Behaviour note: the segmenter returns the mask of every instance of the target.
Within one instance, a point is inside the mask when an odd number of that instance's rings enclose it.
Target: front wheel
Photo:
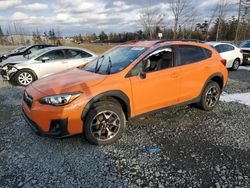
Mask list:
[[[221,88],[220,88],[219,84],[213,81],[210,81],[206,86],[202,93],[200,102],[198,104],[201,109],[208,111],[212,110],[217,104],[219,101],[220,96],[221,92]]]
[[[31,84],[34,80],[35,82],[35,75],[29,70],[20,70],[20,71],[16,73],[15,78],[14,78],[17,85],[23,86],[27,86]]]
[[[104,145],[111,144],[117,141],[122,135],[124,131],[126,126],[125,117],[124,113],[121,107],[118,103],[110,101],[102,101],[93,105],[92,109],[90,111],[87,115],[86,122],[85,120],[84,132],[85,138],[91,143],[97,145]]]

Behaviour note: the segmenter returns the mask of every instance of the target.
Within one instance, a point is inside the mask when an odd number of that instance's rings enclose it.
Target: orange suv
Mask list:
[[[122,45],[114,48],[110,50],[103,55],[84,66],[68,70],[49,77],[38,80],[26,88],[22,101],[23,115],[27,122],[38,135],[54,137],[59,138],[71,135],[83,133],[88,141],[93,144],[102,145],[113,143],[121,137],[126,127],[126,121],[137,116],[175,105],[184,104],[198,104],[199,107],[205,110],[210,110],[214,108],[218,102],[222,89],[226,85],[228,77],[228,73],[225,67],[225,62],[213,48],[201,42],[185,41],[143,41],[130,44]]]

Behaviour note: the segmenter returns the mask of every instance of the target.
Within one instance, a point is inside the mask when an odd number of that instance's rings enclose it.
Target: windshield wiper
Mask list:
[[[95,73],[99,72],[100,69],[104,60],[104,55],[102,55],[101,57],[98,58],[97,63],[96,62]],[[100,65],[99,65],[99,61],[101,58],[102,60],[101,62]],[[98,65],[99,65],[99,66]]]
[[[111,57],[109,55],[109,59],[108,63],[109,61],[107,72],[107,74],[110,74],[111,73],[112,63]]]

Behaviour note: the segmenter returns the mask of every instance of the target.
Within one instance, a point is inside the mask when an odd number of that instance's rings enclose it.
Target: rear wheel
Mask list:
[[[207,111],[211,110],[216,106],[219,101],[220,96],[221,92],[221,88],[220,88],[219,84],[213,81],[210,81],[206,86],[201,96],[201,99],[198,105],[199,105],[200,108]]]
[[[21,86],[26,86],[30,85],[34,80],[35,82],[35,78],[36,78],[32,71],[28,70],[20,70],[20,71],[16,73],[15,78],[14,77],[16,84],[17,84]]]
[[[114,102],[108,101],[102,101],[95,104],[94,105],[87,115],[86,122],[85,120],[84,132],[85,138],[91,143],[97,145],[105,145],[110,144],[115,142],[121,137],[123,132],[124,132],[126,126],[125,117],[124,113],[120,105]]]
[[[234,61],[231,69],[234,71],[238,70],[238,69],[240,65],[240,60],[239,59],[235,59]]]

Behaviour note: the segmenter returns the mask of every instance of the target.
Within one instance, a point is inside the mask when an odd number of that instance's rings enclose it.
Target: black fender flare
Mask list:
[[[96,102],[102,98],[107,97],[112,97],[116,99],[121,103],[122,101],[122,107],[124,111],[127,120],[128,119],[132,116],[131,115],[130,101],[127,95],[123,92],[119,90],[109,90],[111,91],[104,92],[97,95],[90,100],[87,104],[83,110],[81,117],[82,121],[84,121],[86,117],[87,114],[91,108],[92,105]]]
[[[209,82],[213,80],[213,78],[218,77],[220,77],[222,80],[222,84],[221,88],[223,88],[224,84],[224,77],[222,73],[218,72],[217,72],[213,74],[208,77],[201,91],[200,96],[201,96],[206,86]]]

